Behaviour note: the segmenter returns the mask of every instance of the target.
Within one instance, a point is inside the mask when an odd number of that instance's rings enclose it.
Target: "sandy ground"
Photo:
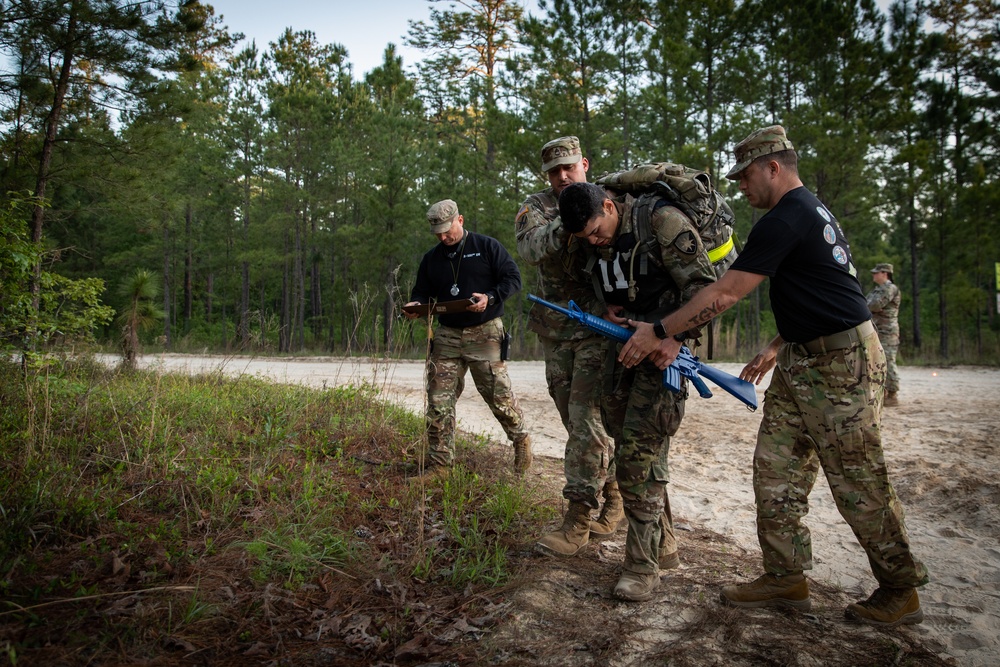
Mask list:
[[[920,591],[925,613],[924,624],[909,629],[941,656],[971,667],[1000,665],[1000,449],[995,423],[1000,405],[1000,370],[977,368],[901,368],[901,406],[886,409],[883,419],[884,444],[892,479],[907,512],[907,523],[915,553],[929,568],[932,582]],[[684,423],[671,445],[671,500],[677,520],[723,535],[753,554],[757,552],[750,464],[760,417],[720,390],[713,399],[690,398]],[[260,375],[280,382],[303,383],[318,387],[365,382],[375,384],[386,397],[417,410],[423,410],[423,363],[410,361],[325,358],[295,359],[256,359],[153,354],[143,359],[145,367],[196,373],[220,370],[233,375]],[[820,480],[810,497],[811,509],[807,522],[812,532],[815,567],[809,575],[859,598],[867,597],[875,585],[863,552],[837,511],[826,483]],[[545,388],[543,363],[514,361],[509,364],[513,383],[534,436],[536,455],[562,459],[565,432]],[[467,377],[467,390],[458,405],[459,427],[505,442],[502,431]],[[740,364],[714,364],[731,373],[739,373]]]

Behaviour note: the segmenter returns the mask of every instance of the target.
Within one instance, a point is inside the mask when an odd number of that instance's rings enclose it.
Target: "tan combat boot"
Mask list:
[[[886,406],[898,406],[899,402],[897,392],[886,392],[883,405]]]
[[[750,583],[724,586],[721,592],[721,601],[725,604],[742,607],[785,607],[807,612],[811,607],[807,580],[802,573],[783,575],[765,574]]]
[[[514,462],[514,469],[516,473],[522,474],[530,468],[533,459],[532,450],[532,445],[530,436],[526,435],[521,438],[514,441],[514,451],[515,455]]]
[[[598,541],[611,537],[616,532],[618,528],[626,522],[622,497],[620,493],[617,481],[610,481],[605,484],[603,492],[605,501],[598,519],[590,523],[590,539]]]
[[[868,599],[851,604],[845,609],[845,617],[852,620],[879,626],[895,626],[901,624],[917,624],[922,622],[923,616],[916,588],[906,588],[896,589],[879,587]]]
[[[564,557],[574,556],[589,543],[590,525],[590,508],[582,502],[570,502],[563,524],[559,529],[545,535],[537,541],[537,547],[544,553]]]
[[[659,573],[645,574],[623,570],[619,580],[614,588],[613,595],[617,598],[629,601],[645,601],[651,599],[659,583]]]

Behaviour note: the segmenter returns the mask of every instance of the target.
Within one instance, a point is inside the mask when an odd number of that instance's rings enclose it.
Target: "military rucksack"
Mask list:
[[[637,198],[634,208],[634,227],[637,239],[636,252],[647,256],[653,251],[656,240],[651,231],[650,222],[654,210],[663,204],[663,200],[679,209],[691,219],[697,229],[719,278],[738,256],[737,240],[734,234],[735,215],[726,201],[714,187],[708,173],[668,161],[641,165],[630,169],[603,175],[595,180],[597,184],[621,194],[626,193]]]
[[[639,275],[647,273],[649,259],[659,257],[658,242],[651,229],[651,219],[656,209],[664,205],[674,205],[690,218],[697,229],[717,275],[721,277],[738,256],[738,240],[734,232],[735,216],[730,206],[714,187],[708,173],[667,161],[640,165],[630,169],[603,175],[595,180],[597,184],[621,194],[626,193],[636,198],[633,208],[633,228],[636,238],[629,267],[629,299],[637,299],[637,282],[634,273],[638,264]],[[708,326],[708,359],[713,358],[715,321]]]

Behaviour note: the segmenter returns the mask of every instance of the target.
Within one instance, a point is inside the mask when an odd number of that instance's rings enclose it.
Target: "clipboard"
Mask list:
[[[403,306],[402,310],[407,313],[423,316],[466,312],[468,306],[475,303],[475,299],[469,298],[450,301],[434,302],[427,304],[418,304],[410,306]]]

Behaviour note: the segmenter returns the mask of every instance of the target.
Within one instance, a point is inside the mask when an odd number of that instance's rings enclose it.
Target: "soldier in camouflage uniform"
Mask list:
[[[887,369],[884,406],[898,406],[899,377],[896,362],[900,339],[899,332],[898,316],[901,297],[899,288],[893,283],[893,265],[889,263],[879,263],[871,271],[876,287],[865,297],[886,356]]]
[[[591,539],[598,540],[612,535],[624,518],[621,498],[611,465],[614,447],[601,422],[600,411],[600,393],[605,345],[604,338],[549,308],[534,303],[529,313],[529,328],[538,335],[543,348],[548,389],[568,434],[565,447],[564,466],[566,481],[562,494],[570,503],[561,528],[542,536],[537,545],[542,551],[559,556],[575,556]],[[538,290],[544,299],[564,305],[571,299],[586,311],[595,310],[598,305],[586,267],[587,256],[586,247],[566,232],[559,217],[557,197],[568,184],[586,181],[589,164],[582,154],[577,136],[567,136],[546,143],[541,149],[542,169],[552,186],[543,191],[529,195],[518,211],[515,222],[518,253],[530,264],[538,268]],[[598,520],[591,521],[590,511],[599,507],[598,495],[603,489],[604,505]]]
[[[736,181],[752,206],[768,211],[754,226],[738,259],[716,283],[698,293],[687,305],[653,326],[635,321],[636,330],[619,357],[628,365],[661,348],[656,334],[664,336],[696,326],[725,311],[770,276],[770,299],[779,334],[742,371],[741,379],[758,383],[773,368],[773,376],[766,392],[753,463],[758,532],[765,574],[751,583],[725,586],[720,595],[725,604],[746,607],[780,606],[803,610],[810,609],[808,582],[802,573],[812,567],[810,532],[801,521],[808,512],[808,497],[822,468],[839,509],[865,551],[879,587],[868,599],[849,605],[844,612],[848,619],[884,626],[921,622],[923,616],[916,588],[928,582],[927,570],[911,553],[903,509],[890,482],[882,448],[880,426],[886,360],[851,259],[850,248],[835,217],[799,180],[795,150],[781,126],[771,126],[753,133],[735,147],[737,163],[727,176]],[[662,368],[673,359],[665,356],[658,362]]]
[[[493,238],[464,230],[464,219],[453,200],[443,200],[430,207],[427,214],[431,232],[441,241],[422,257],[408,306],[472,298],[472,303],[463,311],[438,315],[438,325],[434,328],[431,352],[426,364],[428,461],[421,479],[428,481],[446,474],[454,459],[455,404],[463,389],[465,372],[470,369],[476,387],[513,443],[515,452],[514,468],[520,474],[528,469],[532,461],[531,442],[501,352],[505,334],[502,321],[504,301],[521,287],[520,273],[515,262],[503,245]],[[405,313],[411,320],[418,315]]]
[[[614,199],[599,185],[578,182],[565,188],[559,198],[560,215],[568,232],[598,248],[592,268],[600,294],[607,307],[604,318],[622,325],[630,318],[653,322],[687,302],[701,289],[714,282],[716,274],[698,232],[690,218],[656,194],[637,199],[627,194]],[[659,582],[659,572],[668,552],[676,565],[676,542],[669,510],[667,458],[671,436],[678,430],[683,414],[686,385],[676,394],[663,386],[661,372],[652,361],[630,368],[615,363],[613,353],[607,355],[606,388],[601,402],[604,425],[615,441],[616,477],[623,497],[628,526],[625,559],[620,577],[613,592],[616,597],[636,602],[651,598]],[[636,216],[647,203],[651,208],[649,223],[655,242],[640,249],[636,244]],[[687,331],[664,343],[676,355],[687,336]],[[646,267],[633,275],[630,265]]]

